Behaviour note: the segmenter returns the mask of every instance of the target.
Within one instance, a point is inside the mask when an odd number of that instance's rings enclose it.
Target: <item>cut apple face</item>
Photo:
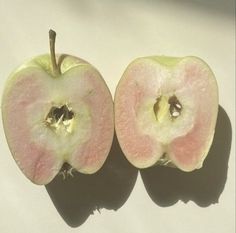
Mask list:
[[[218,90],[216,80],[213,73],[207,64],[197,57],[190,57],[176,58],[161,56],[159,57],[149,57],[136,59],[128,66],[121,79],[117,87],[115,95],[115,128],[120,145],[127,159],[135,166],[139,168],[146,168],[157,164],[176,167],[184,171],[191,171],[202,167],[203,162],[208,153],[213,139],[218,110]]]
[[[3,123],[6,137],[12,154],[19,167],[28,178],[33,182],[37,184],[47,184],[59,173],[64,163],[68,164],[75,169],[80,172],[88,174],[94,173],[101,168],[109,152],[112,143],[114,130],[113,113],[113,102],[109,90],[99,72],[90,64],[78,58],[68,55],[57,55],[58,72],[53,69],[50,55],[43,55],[35,58],[29,62],[24,64],[13,73],[6,84],[2,101],[2,109]]]

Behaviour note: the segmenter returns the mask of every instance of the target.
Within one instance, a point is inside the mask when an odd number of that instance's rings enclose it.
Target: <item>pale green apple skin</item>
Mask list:
[[[62,166],[65,162],[69,163],[75,170],[86,174],[90,174],[94,173],[100,169],[105,161],[111,148],[114,132],[114,122],[113,103],[111,94],[104,80],[98,71],[89,63],[79,58],[69,55],[57,55],[57,59],[60,69],[61,74],[55,77],[52,69],[50,55],[47,54],[36,57],[17,68],[10,76],[5,85],[2,101],[2,116],[4,129],[7,141],[11,152],[17,164],[27,178],[36,184],[48,184],[59,173]],[[60,105],[67,104],[67,101],[75,112],[75,116],[72,127],[72,133],[65,132],[64,129],[58,130],[56,133],[46,127],[44,121],[47,113],[53,105]]]
[[[122,149],[129,162],[138,168],[146,168],[159,164],[169,166],[176,167],[183,171],[189,172],[201,168],[211,146],[213,139],[218,111],[218,104],[219,100],[217,83],[214,75],[210,68],[202,59],[192,56],[182,57],[151,56],[153,57],[144,57],[136,59],[128,65],[116,88],[114,104],[115,114],[115,127],[117,136]],[[170,118],[168,99],[175,94],[183,105],[182,115],[175,119]],[[156,116],[152,108],[160,96],[163,100]]]

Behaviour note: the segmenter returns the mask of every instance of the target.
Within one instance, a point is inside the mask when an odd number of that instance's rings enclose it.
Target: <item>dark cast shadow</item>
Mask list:
[[[181,200],[186,203],[191,200],[201,207],[206,207],[212,204],[217,203],[226,183],[229,157],[231,145],[232,130],[230,120],[223,108],[219,105],[219,110],[215,133],[212,145],[207,157],[201,169],[189,173],[183,172],[178,169],[158,166],[146,169],[140,171],[143,182],[148,193],[152,200],[159,206],[170,206]]]
[[[77,227],[84,223],[89,216],[95,211],[104,208],[111,210],[117,210],[126,202],[135,184],[138,172],[126,159],[123,154],[118,143],[116,136],[115,135],[111,150],[107,159],[102,168],[96,173],[91,175],[87,175],[76,172],[73,171],[74,177],[69,177],[64,181],[61,176],[57,176],[50,184],[46,185],[46,189],[58,212],[67,224],[72,227]]]

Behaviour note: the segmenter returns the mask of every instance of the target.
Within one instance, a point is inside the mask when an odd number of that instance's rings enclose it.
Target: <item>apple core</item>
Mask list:
[[[182,106],[178,99],[175,95],[170,96],[172,97],[162,96],[158,97],[156,100],[156,102],[153,106],[153,110],[156,117],[156,120],[160,123],[164,122],[162,121],[168,119],[173,120],[181,115],[182,107]]]

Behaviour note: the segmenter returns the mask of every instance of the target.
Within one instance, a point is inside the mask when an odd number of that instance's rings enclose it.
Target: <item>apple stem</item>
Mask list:
[[[60,69],[58,65],[56,60],[55,47],[56,36],[56,32],[51,29],[49,31],[49,37],[50,49],[51,61],[52,65],[53,73],[55,77],[59,76],[61,74]]]

